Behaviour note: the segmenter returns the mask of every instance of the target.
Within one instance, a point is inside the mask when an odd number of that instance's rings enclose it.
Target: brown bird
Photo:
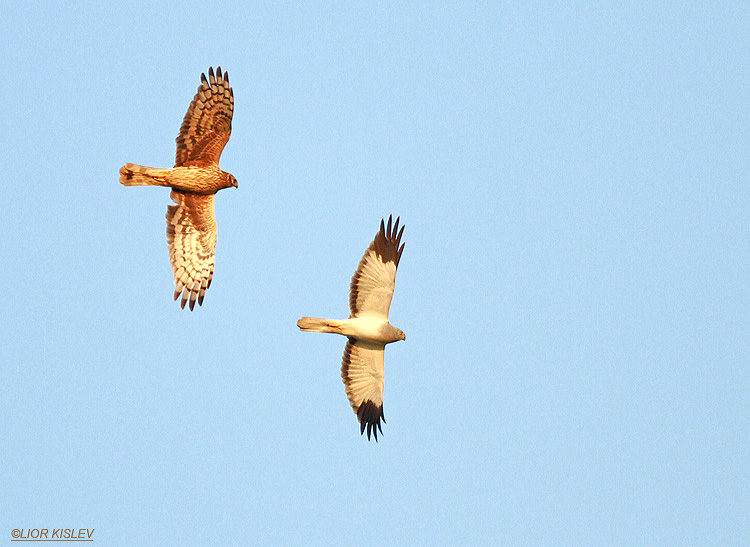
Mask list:
[[[214,270],[217,229],[214,211],[214,197],[219,190],[237,186],[236,178],[218,167],[220,156],[230,137],[234,100],[227,73],[222,74],[221,68],[217,66],[216,75],[210,67],[208,79],[201,73],[202,82],[185,115],[178,137],[175,167],[170,169],[158,169],[127,163],[120,170],[119,182],[126,186],[163,186],[172,188],[171,198],[177,205],[167,206],[167,238],[175,287],[174,300],[182,295],[181,308],[188,302],[191,311],[197,302],[202,305],[206,289],[210,286]]]

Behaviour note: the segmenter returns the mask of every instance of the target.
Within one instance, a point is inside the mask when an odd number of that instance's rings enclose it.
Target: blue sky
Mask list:
[[[10,544],[12,528],[95,528],[95,545],[737,545],[750,543],[748,208],[750,10],[745,2],[579,3],[165,3],[93,2],[72,4],[11,2],[3,7],[0,36],[3,221],[0,404],[0,539]],[[166,189],[122,187],[116,180],[122,163],[171,167],[177,131],[203,71],[217,64],[229,72],[236,102],[232,136],[220,163],[240,184],[217,195],[218,242],[215,278],[202,307],[191,313],[174,304],[165,235]],[[408,338],[386,348],[385,433],[377,444],[361,437],[339,376],[343,338],[297,332],[297,317],[346,317],[349,279],[383,217],[393,213],[407,226],[390,319]]]

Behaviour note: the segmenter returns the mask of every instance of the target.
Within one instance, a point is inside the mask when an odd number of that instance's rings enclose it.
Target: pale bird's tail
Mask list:
[[[303,317],[298,320],[297,325],[302,331],[310,332],[333,333],[339,333],[338,327],[340,326],[340,322],[333,320],[307,317]]]
[[[152,168],[128,163],[119,169],[120,177],[119,182],[126,186],[169,186],[167,179],[171,169],[162,169]]]

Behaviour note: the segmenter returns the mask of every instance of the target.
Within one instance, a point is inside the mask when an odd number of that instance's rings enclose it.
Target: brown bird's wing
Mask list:
[[[206,289],[210,286],[214,271],[217,230],[214,213],[214,194],[204,195],[188,194],[172,191],[171,198],[177,205],[168,206],[167,217],[167,238],[171,263],[176,289],[174,295],[175,301],[182,293],[182,309],[188,301],[191,312],[197,302],[202,305]]]
[[[213,68],[209,68],[209,77],[207,81],[205,74],[201,74],[202,83],[190,105],[184,119],[177,138],[176,167],[192,165],[201,166],[218,165],[220,156],[230,137],[234,103],[233,92],[229,84],[228,73],[223,74],[219,66],[214,76]]]
[[[352,278],[350,286],[350,317],[361,317],[366,316],[382,318],[387,320],[395,283],[395,278],[398,264],[405,244],[399,244],[404,227],[398,230],[399,218],[396,219],[395,225],[392,226],[392,216],[389,216],[387,228],[382,220],[379,231],[362,258]]]
[[[378,429],[382,434],[381,421],[385,422],[383,411],[384,368],[384,345],[380,344],[367,342],[349,337],[342,361],[341,374],[349,401],[359,420],[361,434],[366,428],[368,440],[372,431],[377,442]]]

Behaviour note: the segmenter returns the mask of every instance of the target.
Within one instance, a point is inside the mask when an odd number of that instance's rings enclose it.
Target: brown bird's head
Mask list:
[[[228,173],[226,173],[227,177],[228,181],[227,179],[228,184],[227,188],[232,187],[238,188],[238,184],[236,178],[232,175]]]

